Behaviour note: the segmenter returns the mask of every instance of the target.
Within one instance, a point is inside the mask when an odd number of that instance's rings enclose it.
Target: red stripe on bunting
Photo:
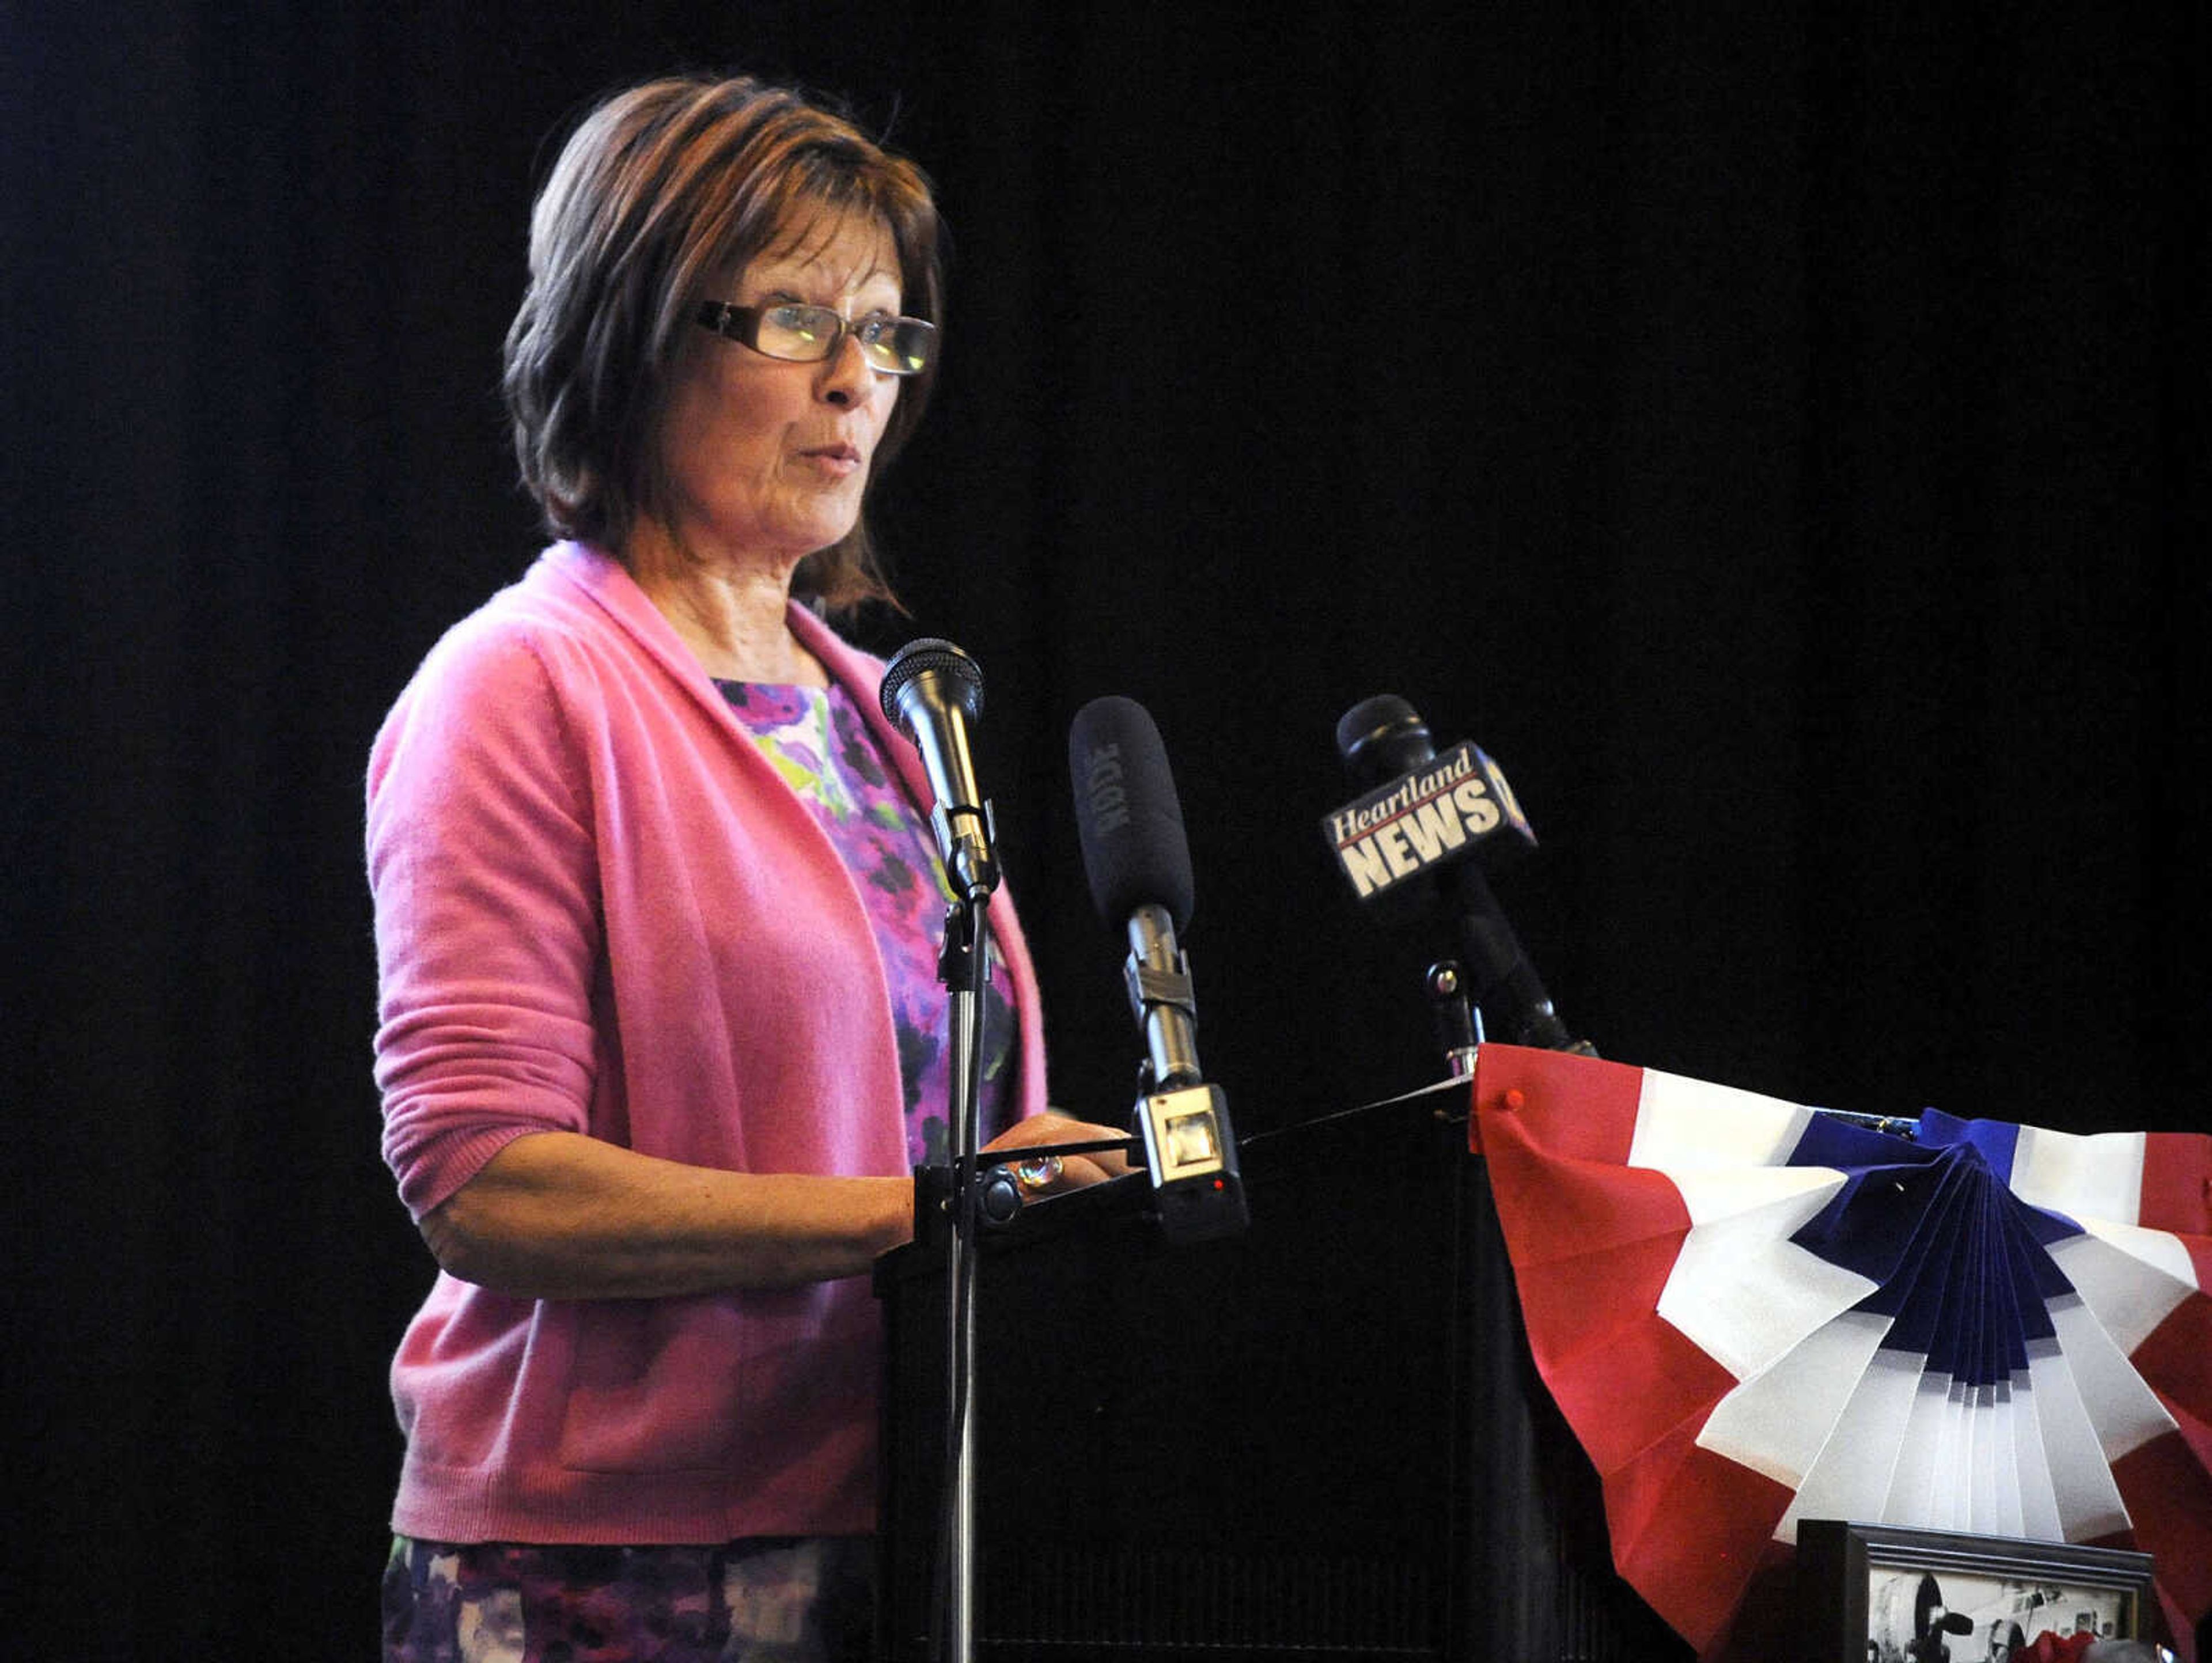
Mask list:
[[[1480,1139],[1511,1258],[1532,1354],[1542,1378],[1601,1478],[1615,1566],[1661,1616],[1701,1648],[1721,1632],[1790,1495],[1784,1487],[1694,1445],[1698,1430],[1736,1379],[1658,1314],[1656,1308],[1692,1223],[1678,1189],[1663,1174],[1623,1166],[1633,1141],[1643,1071],[1507,1047],[1486,1047],[1479,1056],[1475,1092]]]
[[[1790,1489],[1695,1444],[1696,1427],[1690,1425],[1606,1487],[1618,1569],[1664,1619],[1702,1653],[1724,1635],[1749,1583],[1768,1553],[1773,1526],[1794,1497]],[[1639,1520],[1632,1533],[1616,1515],[1617,1511]]]
[[[1526,1141],[1524,1126],[1513,1116],[1486,1118],[1486,1149],[1516,1269],[1619,1257],[1642,1250],[1654,1261],[1638,1278],[1636,1291],[1656,1302],[1692,1221],[1680,1192],[1663,1173],[1593,1162],[1555,1160]],[[1594,1294],[1610,1303],[1620,1302],[1611,1288],[1598,1288],[1579,1296],[1585,1301]]]
[[[2203,1419],[2212,1420],[2212,1369],[2206,1366],[2212,1356],[2212,1297],[2201,1291],[2187,1295],[2136,1348],[2128,1359],[2136,1370],[2165,1396],[2177,1397],[2185,1407]],[[2212,1284],[2212,1238],[2185,1239],[2200,1288]]]
[[[2198,1291],[2187,1296],[2133,1351],[2129,1359],[2177,1423],[2178,1430],[2154,1440],[2113,1463],[2113,1475],[2134,1526],[2135,1545],[2154,1555],[2159,1598],[2174,1627],[2174,1642],[2184,1663],[2199,1663],[2193,1643],[2195,1625],[2212,1613],[2212,1369],[2206,1365],[2212,1354],[2212,1141],[2200,1133],[2146,1133],[2140,1224],[2172,1232],[2188,1253]]]
[[[1532,1355],[1546,1383],[1603,1477],[1688,1421],[1693,1430],[1717,1400],[1736,1384],[1734,1377],[1657,1314],[1656,1308],[1692,1222],[1679,1193],[1664,1174],[1595,1158],[1559,1158],[1555,1144],[1613,1141],[1626,1153],[1626,1140],[1591,1136],[1582,1129],[1607,1112],[1602,1103],[1589,1114],[1540,1088],[1520,1087],[1521,1108],[1510,1108],[1478,1077],[1483,1142],[1502,1227],[1512,1260]],[[1561,1135],[1570,1117],[1578,1135]]]
[[[1540,1131],[1535,1140],[1549,1156],[1599,1161],[1617,1165],[1626,1162],[1633,1144],[1644,1070],[1563,1053],[1487,1044],[1478,1050],[1474,1091],[1478,1116],[1507,1110],[1528,1116]]]
[[[1693,1433],[1719,1399],[1736,1384],[1734,1377],[1648,1307],[1631,1314],[1639,1283],[1648,1284],[1655,1252],[1638,1265],[1624,1253],[1584,1273],[1528,1275],[1522,1281],[1522,1309],[1539,1371],[1600,1472],[1607,1478],[1686,1423]],[[1577,1342],[1570,1343],[1569,1332],[1589,1322]]]
[[[2212,1235],[2212,1139],[2201,1133],[2147,1132],[2138,1223],[2148,1228],[2165,1229],[2185,1235]],[[2198,1261],[2199,1288],[2211,1288],[2203,1261]]]
[[[2191,1632],[2212,1608],[2212,1478],[2206,1470],[2212,1462],[2212,1428],[2160,1392],[2159,1397],[2180,1429],[2154,1439],[2112,1463],[2112,1473],[2133,1525],[2134,1546],[2154,1556],[2159,1589],[2169,1609],[2187,1617],[2177,1637],[2187,1663]]]

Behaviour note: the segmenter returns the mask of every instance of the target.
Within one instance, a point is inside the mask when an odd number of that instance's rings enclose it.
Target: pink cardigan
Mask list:
[[[375,1065],[385,1113],[384,1154],[416,1218],[455,1192],[509,1140],[538,1129],[577,1131],[679,1162],[747,1171],[895,1175],[908,1171],[890,1000],[860,894],[811,815],[758,750],[672,629],[617,562],[589,547],[561,543],[436,645],[390,713],[374,746],[368,780],[368,853],[381,979]],[[441,1274],[398,1350],[392,1383],[407,1448],[392,1527],[431,1540],[708,1543],[761,1534],[847,1533],[872,1528],[880,1329],[866,1280],[655,1301],[532,1302],[501,1296]],[[918,805],[930,800],[918,757],[876,707],[882,667],[795,606],[791,627],[860,704]],[[1024,1114],[1043,1107],[1045,1070],[1035,974],[1018,922],[1003,898],[991,911],[1021,1019],[1018,1102]]]

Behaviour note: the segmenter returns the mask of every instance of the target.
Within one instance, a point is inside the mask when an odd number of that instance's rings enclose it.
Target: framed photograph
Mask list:
[[[1827,1520],[1806,1520],[1798,1524],[1796,1582],[1814,1639],[1805,1655],[1821,1663],[2008,1663],[2014,1650],[2049,1632],[2063,1638],[2085,1630],[2107,1639],[2146,1640],[2154,1563],[2150,1555],[2134,1551]]]

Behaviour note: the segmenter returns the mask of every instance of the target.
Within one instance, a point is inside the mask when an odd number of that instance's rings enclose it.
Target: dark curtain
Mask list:
[[[1573,1029],[1616,1058],[1844,1108],[1985,1114],[2080,1131],[2203,1126],[2207,794],[2206,10],[2195,0],[2096,5],[1050,7],[973,4],[18,4],[0,10],[0,380],[8,396],[6,905],[10,1379],[19,1384],[11,1656],[363,1656],[398,1449],[381,1371],[430,1268],[377,1159],[369,918],[358,852],[361,768],[378,718],[433,639],[534,552],[496,404],[497,344],[520,288],[526,210],[559,127],[600,90],[670,65],[738,66],[843,94],[937,177],[956,236],[947,375],[878,515],[912,616],[874,620],[866,640],[950,635],[988,675],[981,762],[1051,999],[1057,1100],[1095,1119],[1125,1114],[1141,1047],[1119,992],[1120,940],[1091,913],[1067,800],[1067,721],[1102,692],[1146,703],[1174,760],[1194,853],[1201,1055],[1248,1132],[1405,1089],[1439,1072],[1419,984],[1432,948],[1418,929],[1364,915],[1330,866],[1319,823],[1349,792],[1332,750],[1336,716],[1379,691],[1411,698],[1443,743],[1475,737],[1509,770],[1543,847],[1495,883]]]

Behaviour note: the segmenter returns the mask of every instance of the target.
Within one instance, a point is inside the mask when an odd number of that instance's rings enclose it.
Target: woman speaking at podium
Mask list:
[[[865,1272],[911,1232],[914,1164],[943,1160],[947,1096],[945,996],[935,978],[945,901],[918,762],[877,707],[882,669],[826,622],[888,596],[861,515],[869,487],[919,418],[939,355],[939,221],[924,177],[832,112],[751,79],[686,77],[642,84],[601,103],[570,137],[534,205],[528,288],[507,337],[504,385],[523,477],[560,542],[434,647],[389,714],[371,753],[367,842],[380,977],[376,1054],[386,1161],[441,1270],[395,1356],[392,1382],[406,1446],[384,1593],[385,1658],[863,1656],[868,1639],[879,1330]],[[1000,907],[981,1070],[983,1120],[1006,1148],[1114,1135],[1047,1115],[1036,987],[1017,920]],[[1095,1181],[1106,1168],[1071,1157],[1049,1184]]]

